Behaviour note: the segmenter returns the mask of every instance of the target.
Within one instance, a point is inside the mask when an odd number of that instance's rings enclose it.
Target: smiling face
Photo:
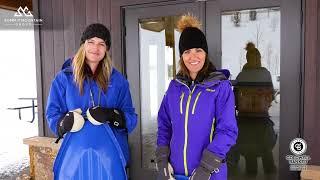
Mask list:
[[[204,65],[206,57],[206,52],[201,48],[193,48],[191,49],[185,50],[182,55],[182,57],[183,61],[189,72],[190,76],[193,80],[195,79],[198,73],[202,68]]]
[[[86,58],[86,62],[89,64],[98,64],[104,57],[106,53],[107,49],[107,47],[105,43],[101,38],[94,37],[85,41],[84,47]]]

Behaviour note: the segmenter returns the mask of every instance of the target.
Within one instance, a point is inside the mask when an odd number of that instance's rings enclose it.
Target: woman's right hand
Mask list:
[[[158,164],[157,162],[158,170],[157,180],[174,180],[173,176],[174,172],[173,174],[173,169],[170,163],[166,162],[167,163],[159,162]]]
[[[169,147],[165,146],[161,146],[163,147],[158,147],[156,150],[156,163],[158,172],[157,176],[157,180],[174,180],[173,175],[174,174],[173,169],[171,165],[168,161],[169,157]]]
[[[81,114],[82,112],[80,108],[77,109],[72,111],[69,111],[58,123],[58,138],[56,142],[57,143],[63,136],[65,134],[68,132],[76,132],[82,129],[83,126],[85,121],[84,120],[83,116]]]

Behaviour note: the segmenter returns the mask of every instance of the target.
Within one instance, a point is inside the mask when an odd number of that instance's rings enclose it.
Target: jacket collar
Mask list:
[[[200,75],[196,75],[198,76],[193,80],[188,76],[183,76],[182,74],[178,73],[176,77],[176,81],[182,83],[190,88],[190,86],[194,85],[208,87],[212,86],[219,83],[219,82],[223,80],[227,80],[227,79],[222,72],[216,71],[211,71],[208,76],[205,77]]]

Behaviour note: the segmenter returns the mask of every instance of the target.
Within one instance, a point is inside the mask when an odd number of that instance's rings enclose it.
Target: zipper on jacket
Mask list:
[[[211,143],[213,139],[214,127],[215,122],[215,118],[213,118],[211,129],[210,138],[210,143]]]
[[[175,79],[177,82],[185,86],[186,86],[189,91],[190,92],[191,92],[190,88],[184,83],[177,79]]]
[[[183,106],[182,108],[183,104],[184,94],[185,94],[183,91],[180,97],[180,113],[183,114]]]
[[[187,158],[187,150],[188,134],[188,124],[189,108],[192,95],[195,89],[196,85],[195,85],[189,95],[187,101],[185,115],[185,128],[184,126],[185,133],[185,137],[184,146],[183,155],[184,163],[185,175],[188,176]]]
[[[201,90],[197,95],[195,101],[193,105],[192,112],[192,114],[194,114],[195,108],[199,97],[201,93]]]

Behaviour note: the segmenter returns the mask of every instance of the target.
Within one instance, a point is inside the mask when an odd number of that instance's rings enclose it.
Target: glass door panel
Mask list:
[[[129,137],[129,142],[131,153],[130,178],[135,179],[156,179],[155,153],[156,145],[157,123],[157,115],[161,101],[170,82],[174,77],[177,72],[177,65],[179,60],[178,41],[181,34],[175,29],[177,20],[182,14],[191,13],[200,18],[200,9],[203,2],[177,4],[176,2],[167,2],[172,4],[163,5],[140,7],[130,7],[125,10],[126,39],[125,43],[126,47],[126,72],[130,85],[133,101],[139,118],[137,127]]]
[[[301,13],[301,0],[272,0],[268,1],[258,0],[217,0],[206,2],[206,33],[209,50],[209,55],[216,67],[229,70],[231,74],[230,79],[233,86],[236,104],[239,133],[237,143],[230,151],[228,157],[229,179],[298,179],[298,172],[289,170],[290,166],[285,158],[290,153],[289,148],[290,141],[297,137],[301,137],[300,130],[302,109],[301,104],[301,51],[302,47],[301,34],[302,30]],[[280,101],[280,86],[282,94]]]
[[[235,95],[239,133],[237,143],[231,150],[228,157],[229,163],[229,175],[231,179],[262,179],[266,178],[273,179],[277,179],[277,170],[279,166],[279,143],[280,99],[280,22],[280,7],[253,9],[234,11],[224,11],[221,15],[221,42],[222,54],[221,63],[223,69],[228,69],[231,75],[230,78],[233,83]]]
[[[140,51],[140,67],[141,99],[141,118],[142,148],[143,154],[142,159],[144,168],[152,169],[156,168],[154,164],[156,143],[157,121],[157,115],[159,107],[165,92],[170,82],[176,73],[176,58],[175,53],[177,50],[175,49],[177,42],[175,36],[179,35],[174,27],[179,16],[168,16],[166,17],[140,19],[139,25]]]

